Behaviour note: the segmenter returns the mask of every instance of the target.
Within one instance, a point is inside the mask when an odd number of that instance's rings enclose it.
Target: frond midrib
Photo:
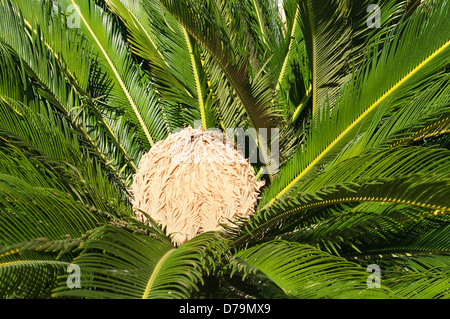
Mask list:
[[[197,90],[197,94],[200,112],[201,116],[202,127],[205,131],[207,128],[205,109],[205,104],[203,92],[202,87],[198,70],[198,66],[194,55],[193,46],[189,37],[190,37],[185,27],[180,24],[180,27],[182,30],[188,50],[189,55],[193,72],[196,90]]]
[[[167,252],[164,255],[158,262],[155,267],[148,281],[144,292],[141,299],[147,299],[150,292],[153,287],[155,281],[162,267],[162,266],[167,259],[176,249],[172,249]]]
[[[146,125],[138,109],[136,104],[126,86],[116,67],[109,56],[102,44],[92,29],[84,16],[81,11],[79,7],[74,0],[70,0],[92,37],[102,53],[115,76],[117,80],[132,108],[141,126],[141,127],[151,146],[153,146],[154,142]]]
[[[275,91],[278,91],[281,85],[281,83],[285,73],[289,59],[289,52],[291,52],[292,48],[295,38],[295,32],[298,26],[297,20],[299,14],[299,10],[298,5],[297,7],[292,28],[289,38],[290,43],[289,44],[287,53],[284,59],[276,85]]]

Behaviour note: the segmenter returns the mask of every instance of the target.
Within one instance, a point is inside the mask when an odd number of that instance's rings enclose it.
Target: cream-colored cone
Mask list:
[[[233,220],[238,216],[247,216],[254,212],[260,189],[265,182],[256,180],[253,168],[249,163],[220,132],[195,129],[189,127],[177,133],[171,134],[164,140],[157,143],[142,158],[132,186],[133,200],[133,207],[139,220],[145,221],[145,217],[139,210],[146,212],[157,222],[167,227],[167,233],[174,233],[173,241],[180,244],[203,232],[220,229],[220,223],[229,224],[228,219]]]

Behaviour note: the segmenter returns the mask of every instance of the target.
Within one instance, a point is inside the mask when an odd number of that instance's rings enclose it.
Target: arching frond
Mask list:
[[[70,290],[63,285],[55,290],[54,296],[82,296],[94,298],[116,298],[149,299],[160,298],[168,299],[188,298],[192,292],[198,289],[198,285],[202,283],[202,260],[210,247],[214,246],[214,242],[220,243],[219,239],[215,233],[204,233],[177,248],[173,247],[168,239],[154,233],[149,234],[134,232],[111,226],[105,226],[98,229],[89,236],[89,240],[82,244],[83,253],[73,262],[81,267],[81,289]]]
[[[0,147],[2,151],[0,155],[2,172],[19,178],[33,186],[52,188],[67,192],[85,204],[93,206],[102,211],[108,210],[118,216],[129,214],[129,210],[126,186],[102,159],[96,156],[97,149],[92,147],[84,136],[70,130],[68,123],[50,113],[46,117],[19,103],[12,101],[5,103],[0,100]]]
[[[342,258],[325,253],[311,246],[281,241],[272,241],[239,251],[231,262],[231,266],[234,271],[239,271],[245,276],[254,276],[266,290],[262,292],[272,298],[278,297],[299,298],[389,298],[389,291],[385,289],[371,289],[367,287],[368,274],[363,268]],[[267,281],[275,283],[275,287],[268,286]]]
[[[432,181],[422,176],[409,175],[402,178],[381,179],[330,185],[312,193],[299,194],[297,197],[280,200],[268,210],[255,215],[242,225],[240,231],[231,229],[236,238],[235,244],[239,246],[248,241],[260,240],[267,236],[280,235],[284,232],[289,232],[296,228],[311,227],[316,222],[314,209],[316,208],[339,204],[362,202],[375,202],[405,204],[438,211],[443,214],[449,213],[448,193],[444,191],[448,184],[442,176],[436,176],[437,181]],[[441,189],[439,193],[435,192],[433,197],[429,197],[429,193],[434,189]],[[415,183],[410,178],[414,177]]]
[[[450,52],[450,40],[443,30],[448,28],[450,10],[446,10],[446,2],[441,6],[437,6],[428,11],[420,10],[404,24],[393,40],[386,41],[381,54],[378,58],[376,49],[371,64],[363,74],[359,76],[357,81],[352,80],[342,88],[338,102],[331,111],[328,107],[317,119],[317,124],[313,121],[308,140],[308,146],[305,152],[299,150],[281,172],[281,178],[271,185],[270,189],[265,193],[261,203],[261,207],[267,208],[280,198],[299,188],[304,180],[310,178],[329,162],[350,142],[356,138],[371,125],[376,125],[372,121],[375,116],[387,115],[391,108],[417,90],[423,89],[440,76],[434,74],[448,64],[448,52]],[[390,69],[392,77],[386,78],[385,69]],[[414,50],[418,47],[426,48],[426,50]],[[425,17],[429,23],[423,23]]]
[[[216,61],[229,81],[243,105],[252,127],[256,129],[273,127],[274,123],[274,114],[270,107],[270,96],[266,90],[268,86],[263,84],[263,80],[258,81],[259,88],[248,81],[247,72],[249,66],[245,56],[241,57],[235,57],[231,54],[234,50],[231,44],[231,40],[227,36],[212,20],[212,16],[204,10],[200,8],[198,3],[190,2],[186,3],[170,1],[161,1],[168,10],[186,29],[212,56]]]
[[[450,287],[449,272],[450,256],[447,254],[437,254],[435,255],[425,255],[409,257],[405,256],[394,258],[390,258],[380,264],[383,268],[384,280],[399,297],[410,299],[448,299]]]
[[[103,110],[105,104],[102,97],[96,95],[108,94],[107,83],[91,55],[92,46],[74,29],[61,23],[66,17],[60,12],[55,10],[54,15],[48,13],[53,9],[47,1],[32,2],[32,10],[28,11],[29,5],[27,1],[18,1],[12,6],[8,0],[1,9],[4,17],[1,38],[10,47],[14,50],[21,62],[22,66],[20,77],[27,80],[28,86],[22,89],[29,91],[35,90],[34,98],[30,100],[31,94],[27,93],[27,104],[33,103],[40,105],[37,100],[41,97],[49,102],[55,110],[71,120],[73,127],[82,133],[107,161],[111,161],[117,172],[125,166],[125,172],[133,172],[136,168],[136,162],[143,151],[137,147],[138,143],[129,122],[117,113],[117,108],[112,114],[107,111]],[[111,121],[111,116],[116,117],[115,121]],[[53,39],[50,46],[48,38]]]

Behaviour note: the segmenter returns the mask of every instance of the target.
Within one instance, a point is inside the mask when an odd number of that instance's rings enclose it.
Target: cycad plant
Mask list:
[[[450,5],[448,1],[340,0],[284,0],[281,5],[269,0],[0,0],[0,297],[7,298],[83,297],[88,298],[448,298],[450,291],[450,39]],[[200,176],[209,182],[198,181],[204,162],[200,162],[189,176],[185,171],[170,192],[164,185],[176,174],[169,168],[170,156],[159,146],[181,132],[194,131],[207,136],[213,128],[229,138],[230,129],[255,132],[244,139],[256,147],[258,161],[243,161],[241,166],[215,165],[213,152],[204,154],[211,159],[212,170]],[[219,215],[210,227],[196,226],[194,235],[176,241],[180,216],[191,223],[201,208],[202,216]],[[237,209],[220,220],[219,205],[238,195]],[[267,155],[276,143],[277,167],[267,165]],[[132,190],[140,177],[149,186],[141,192]],[[144,192],[148,211],[134,204]],[[250,157],[252,149],[243,147],[242,157]],[[215,148],[238,146],[218,141]],[[167,206],[158,206],[156,202],[163,197]],[[165,220],[155,218],[162,209]],[[239,176],[240,167],[251,168]],[[143,162],[146,155],[156,163]],[[278,133],[263,136],[262,131]]]

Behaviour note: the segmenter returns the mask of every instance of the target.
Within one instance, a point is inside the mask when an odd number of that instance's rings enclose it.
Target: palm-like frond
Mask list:
[[[198,289],[198,285],[202,282],[202,261],[210,246],[219,241],[217,235],[213,233],[202,234],[177,248],[173,247],[168,239],[147,228],[150,233],[131,232],[124,229],[111,226],[104,226],[94,231],[82,245],[83,253],[73,262],[81,267],[82,275],[81,289],[71,290],[63,286],[55,290],[55,296],[86,296],[96,298],[131,298],[135,299],[160,298],[188,298],[193,291]]]
[[[231,268],[245,276],[255,276],[261,282],[260,286],[272,287],[262,292],[266,297],[273,298],[277,297],[288,298],[356,298],[370,297],[375,298],[389,298],[389,290],[381,289],[368,289],[367,284],[368,273],[361,267],[342,258],[325,253],[311,246],[281,241],[271,241],[238,252],[231,263]],[[273,282],[275,286],[268,285],[267,281]]]
[[[317,119],[317,125],[313,121],[308,140],[308,148],[304,152],[300,149],[281,172],[281,178],[271,185],[261,202],[262,207],[269,207],[278,199],[293,191],[306,180],[319,172],[321,167],[327,164],[349,143],[354,140],[369,127],[378,124],[372,119],[388,115],[396,103],[409,97],[414,92],[429,85],[431,80],[437,78],[432,74],[442,69],[448,62],[448,53],[450,49],[450,40],[446,37],[436,35],[443,34],[441,28],[447,29],[449,11],[443,6],[433,7],[426,17],[430,23],[422,24],[423,14],[419,11],[405,23],[393,41],[386,41],[380,57],[376,57],[376,49],[372,61],[372,65],[367,65],[366,70],[359,78],[358,83],[351,81],[342,88],[339,98],[332,110],[326,108]],[[383,70],[391,69],[395,75],[391,78],[387,79]],[[424,47],[428,50],[416,50],[413,57],[410,53],[413,47]],[[423,25],[423,29],[418,29],[419,25]]]
[[[0,292],[1,299],[10,298],[48,298],[53,288],[57,283],[57,276],[66,270],[70,262],[68,261],[57,261],[54,257],[47,260],[34,257],[27,260],[19,261],[6,261],[2,260],[0,263],[0,271],[1,277],[0,284],[2,288]]]
[[[85,297],[90,298],[199,298],[210,297],[283,298],[447,298],[449,290],[448,269],[450,198],[449,162],[450,50],[448,0],[432,0],[413,5],[395,0],[381,0],[381,29],[367,27],[369,1],[336,1],[284,0],[280,9],[275,1],[67,0],[0,0],[0,297],[11,298]],[[220,231],[204,233],[176,247],[164,225],[158,225],[149,215],[146,223],[135,221],[129,189],[143,154],[170,133],[187,126],[220,127],[226,134],[230,128],[279,128],[279,161],[283,166],[277,175],[271,172],[255,213]],[[368,289],[368,264],[380,266],[382,287]],[[71,274],[67,267],[74,264],[81,268],[81,289],[71,289],[67,284]],[[260,150],[269,147],[273,137],[255,136]],[[74,18],[81,24],[73,28]]]
[[[194,126],[197,119],[200,123],[203,129],[214,127],[215,123],[213,119],[212,109],[207,100],[207,94],[209,90],[199,51],[196,44],[184,28],[172,17],[155,1],[150,1],[144,4],[134,3],[128,1],[123,3],[119,1],[107,1],[113,11],[119,15],[126,25],[131,35],[131,43],[136,53],[143,58],[149,60],[152,74],[158,94],[162,97],[161,103],[167,104],[166,113],[169,118],[169,126],[176,120],[179,126]],[[172,115],[175,103],[182,104],[180,112]],[[144,24],[140,21],[149,21]],[[190,68],[185,67],[187,62]],[[180,115],[184,122],[179,120]]]
[[[290,196],[297,199],[288,204],[280,198],[275,204],[276,208],[263,208],[252,217],[253,221],[249,225],[245,224],[245,227],[250,229],[250,235],[255,236],[253,229],[258,229],[262,231],[274,221],[281,219],[292,213],[298,212],[318,204],[326,206],[337,203],[369,201],[391,202],[412,204],[422,196],[427,197],[433,186],[428,183],[434,180],[439,183],[443,182],[442,177],[448,175],[448,168],[445,164],[448,160],[449,154],[447,150],[431,148],[415,147],[397,147],[375,152],[369,152],[342,162],[333,166],[333,170],[328,170],[304,186],[297,196]],[[445,194],[441,199],[440,205],[447,211],[449,204]],[[430,201],[431,206],[415,203],[419,206],[434,209],[431,203],[436,197]],[[402,199],[395,200],[387,194],[398,196],[406,196]],[[410,176],[418,176],[417,185],[411,180]],[[416,185],[418,190],[422,189],[423,193],[414,191]],[[381,183],[375,186],[372,182],[377,183],[377,179]],[[425,183],[421,187],[421,181]],[[402,192],[398,191],[403,188]]]
[[[351,73],[351,68],[357,68],[362,59],[364,47],[367,43],[367,38],[375,38],[388,30],[387,25],[396,17],[394,13],[396,8],[395,1],[380,1],[381,9],[383,13],[379,28],[369,28],[367,8],[374,2],[366,1],[351,2],[333,1],[298,1],[296,22],[294,20],[294,26],[298,25],[303,34],[309,62],[308,68],[311,72],[310,89],[313,116],[328,103],[334,104],[339,89]]]
[[[9,175],[1,175],[2,189],[2,207],[3,215],[2,221],[3,227],[11,229],[11,232],[1,234],[1,243],[8,246],[45,236],[47,238],[56,240],[66,235],[76,238],[100,224],[105,218],[93,213],[90,208],[87,208],[68,195],[54,189],[46,189],[38,187],[33,187],[16,178]]]
[[[252,126],[256,129],[273,127],[274,123],[273,110],[271,113],[270,96],[266,90],[269,86],[264,84],[264,79],[258,80],[258,87],[254,84],[250,83],[247,77],[247,70],[249,66],[245,56],[235,57],[232,53],[236,51],[226,33],[217,22],[213,22],[212,18],[218,16],[213,16],[208,12],[200,7],[198,3],[190,2],[186,3],[170,1],[161,1],[168,10],[198,42],[202,44],[205,48],[212,56],[218,64],[224,73],[241,101]],[[207,8],[214,11],[213,5]]]
[[[449,275],[449,254],[441,254],[439,255],[426,255],[410,257],[403,257],[395,259],[391,259],[386,262],[390,267],[384,272],[386,277],[385,281],[395,290],[397,295],[409,299],[438,299],[436,298],[448,299],[448,293],[450,288]]]
[[[84,35],[94,43],[98,53],[102,60],[100,62],[109,75],[112,81],[116,84],[114,88],[117,90],[116,102],[123,103],[123,105],[132,109],[127,112],[134,115],[140,128],[140,132],[143,132],[150,147],[158,140],[164,138],[164,123],[163,116],[158,108],[154,94],[145,84],[140,81],[143,76],[138,67],[131,60],[128,48],[113,24],[110,17],[98,6],[91,2],[70,0],[70,1],[59,2],[67,6],[72,4],[81,20],[81,25]]]
[[[85,136],[71,131],[68,124],[50,113],[45,117],[17,102],[12,101],[8,103],[1,101],[0,106],[0,112],[2,116],[0,122],[2,129],[0,133],[2,153],[2,172],[19,178],[33,186],[52,188],[67,192],[85,204],[93,206],[102,211],[109,211],[117,216],[127,214],[128,200],[124,181],[119,178],[114,170],[109,170],[109,166],[101,158],[97,157],[97,149],[85,140]]]
[[[313,114],[317,111],[319,105],[325,103],[327,96],[332,96],[334,91],[342,85],[343,75],[338,75],[342,70],[345,63],[348,58],[351,35],[351,30],[345,21],[346,8],[343,2],[335,1],[319,2],[321,1],[300,1],[298,11],[299,13],[297,18],[302,29],[308,54],[311,73],[312,106]]]
[[[240,231],[232,230],[231,232],[236,238],[235,244],[239,246],[248,241],[261,240],[265,237],[276,236],[293,230],[297,228],[309,228],[317,222],[318,216],[314,212],[315,208],[345,203],[364,202],[376,202],[404,204],[435,210],[444,213],[448,213],[448,193],[444,192],[438,194],[428,203],[424,202],[429,192],[436,187],[447,188],[448,182],[443,180],[443,175],[435,176],[439,181],[433,182],[422,176],[409,175],[402,178],[378,179],[341,184],[330,185],[312,193],[300,194],[296,197],[280,200],[275,206],[252,217],[248,222],[244,223]],[[417,184],[411,182],[411,177],[416,178]],[[398,193],[401,189],[402,193]]]
[[[0,234],[0,272],[1,276],[0,297],[23,298],[49,297],[51,291],[57,283],[57,276],[65,271],[73,257],[71,251],[77,247],[78,243],[77,239],[106,220],[78,202],[69,194],[53,189],[32,186],[13,176],[1,174],[0,178],[1,202],[0,211],[2,216],[0,227],[10,230]]]
[[[30,103],[42,96],[63,116],[70,119],[74,128],[84,135],[91,145],[97,148],[98,154],[107,161],[112,162],[111,166],[118,171],[125,167],[125,172],[133,172],[136,168],[136,162],[142,151],[136,146],[140,143],[135,138],[131,138],[133,130],[129,123],[116,112],[111,114],[102,110],[105,105],[96,94],[105,94],[108,90],[99,93],[98,90],[103,91],[106,83],[102,74],[98,74],[98,70],[89,54],[91,47],[75,30],[61,24],[59,19],[65,19],[58,11],[52,15],[48,15],[49,2],[33,2],[33,15],[28,11],[19,11],[19,9],[28,9],[26,1],[19,1],[13,6],[8,1],[2,9],[4,18],[1,22],[3,26],[2,38],[19,56],[22,66],[20,74],[22,78],[31,77],[31,83],[21,91],[29,90],[35,85],[38,89],[33,100],[26,102]],[[53,38],[52,47],[43,37]],[[33,17],[36,17],[39,23],[32,25]],[[70,37],[74,41],[65,41],[64,36]],[[116,116],[116,122],[111,122],[111,116]],[[40,28],[49,24],[52,28]],[[45,68],[42,59],[48,61]],[[31,99],[28,92],[26,98]],[[26,35],[31,33],[31,39]],[[24,17],[23,12],[29,13]],[[92,90],[93,94],[87,93]]]

